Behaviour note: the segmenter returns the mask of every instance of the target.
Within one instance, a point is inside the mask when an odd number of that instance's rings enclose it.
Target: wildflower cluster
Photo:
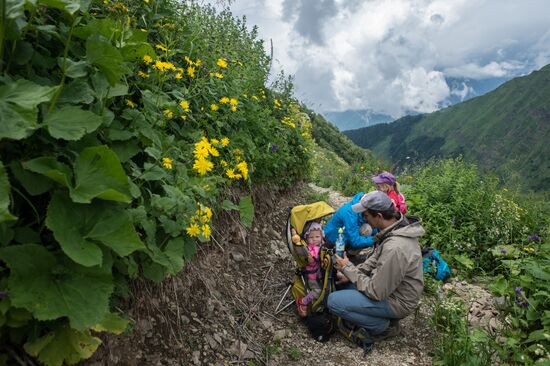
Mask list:
[[[282,117],[284,118],[280,121],[284,124],[291,127],[292,128],[296,128],[296,125],[290,117],[286,116],[287,117]]]
[[[236,98],[223,97],[218,101],[222,104],[227,105],[231,108],[229,109],[234,112],[237,111],[238,101]],[[218,108],[214,109],[217,110],[218,110]],[[212,110],[212,105],[211,108]]]
[[[212,210],[208,207],[199,204],[199,208],[197,210],[195,216],[191,217],[191,221],[190,225],[186,229],[186,233],[191,237],[198,237],[199,235],[204,239],[209,239],[211,234],[210,222],[212,217]]]
[[[225,152],[225,160],[220,155],[219,148],[226,148],[230,142],[229,138],[224,137],[220,140],[214,138],[209,140],[204,136],[194,145],[194,149],[193,153],[195,158],[193,168],[201,177],[212,171],[218,166],[224,175],[231,179],[236,180],[240,179],[247,180],[249,175],[249,170],[247,162],[242,159],[241,152],[239,149],[235,149]],[[216,162],[216,166],[214,163],[214,158],[221,158]],[[229,163],[226,159],[230,159]]]

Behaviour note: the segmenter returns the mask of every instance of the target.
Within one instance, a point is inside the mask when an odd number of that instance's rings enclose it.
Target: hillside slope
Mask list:
[[[417,116],[406,116],[390,124],[379,125],[345,132],[347,136],[359,146],[370,149],[375,153],[401,167],[410,162],[424,161],[436,157],[463,155],[466,159],[474,161],[485,170],[497,173],[507,183],[519,183],[535,190],[550,190],[550,184],[550,105],[550,64],[527,76],[511,80],[490,93],[433,113]]]

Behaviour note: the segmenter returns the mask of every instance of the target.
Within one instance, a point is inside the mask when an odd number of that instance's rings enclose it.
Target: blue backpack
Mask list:
[[[426,273],[430,273],[434,276],[436,280],[443,281],[452,276],[451,270],[447,263],[442,259],[438,251],[431,247],[427,247],[422,249],[422,258],[423,269]]]

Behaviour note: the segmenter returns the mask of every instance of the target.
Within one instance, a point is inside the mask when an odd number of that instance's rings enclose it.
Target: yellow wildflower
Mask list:
[[[168,51],[168,50],[165,46],[161,44],[157,44],[155,47],[158,49],[162,50],[163,51]]]
[[[226,171],[226,175],[231,179],[239,179],[241,178],[241,174],[235,174],[234,169],[227,169]]]
[[[220,68],[226,68],[227,66],[227,64],[226,59],[221,59],[221,58],[217,60],[216,63]]]
[[[143,60],[146,64],[150,64],[153,60],[152,60],[151,56],[150,56],[146,54],[146,55],[143,56]]]
[[[219,152],[218,151],[215,147],[211,146],[210,147],[209,152],[213,157],[217,157],[219,156]]]
[[[172,119],[173,117],[173,112],[169,109],[165,109],[163,112],[163,113],[168,119]]]
[[[259,98],[255,95],[254,95],[250,98],[253,99],[255,101],[259,101]]]
[[[187,116],[185,115],[180,115],[180,118],[184,121],[188,120],[187,119]]]
[[[205,159],[209,156],[211,148],[212,148],[206,137],[203,137],[199,142],[195,143],[194,156],[198,159]]]
[[[212,170],[214,166],[213,163],[208,160],[203,158],[200,158],[194,161],[193,169],[197,171],[200,175],[204,175],[208,172]]]
[[[243,178],[246,179],[247,179],[248,175],[248,167],[246,162],[244,161],[243,161],[238,164],[237,163],[237,167],[242,174]]]
[[[237,106],[238,104],[238,100],[234,98],[231,98],[230,100],[230,104],[233,106]]]
[[[190,77],[193,78],[195,77],[195,68],[193,66],[189,66],[187,69],[187,72]]]
[[[230,142],[229,138],[225,137],[224,136],[221,140],[221,143],[223,147],[226,147]]]
[[[148,78],[149,76],[150,75],[142,71],[138,71],[138,76],[142,78]]]
[[[190,111],[189,106],[189,102],[187,101],[180,101],[179,105],[184,109],[184,112],[188,112]]]
[[[209,207],[205,207],[203,211],[205,216],[206,216],[208,220],[210,220],[212,216],[212,212],[210,208]]]
[[[182,79],[183,76],[182,73],[177,73],[175,76],[176,79]]]
[[[220,163],[221,166],[223,167],[227,167],[228,165],[228,164],[225,160],[221,160]]]
[[[218,144],[219,142],[219,140],[214,138],[210,140],[210,143],[213,144]]]
[[[230,99],[227,97],[222,97],[219,101],[221,102],[219,103],[225,104],[230,102]]]
[[[222,79],[223,78],[223,74],[222,74],[218,72],[214,73],[214,76],[218,78],[218,79]]]
[[[135,108],[136,107],[135,103],[134,103],[130,100],[126,99],[125,102],[125,104],[131,108]]]
[[[162,165],[164,168],[171,169],[173,168],[173,161],[172,159],[168,157],[164,157],[162,160]]]
[[[231,106],[230,108],[234,113],[237,109],[237,107],[235,106]]]
[[[209,238],[211,234],[210,227],[210,226],[205,224],[201,226],[202,231],[202,235],[207,238]]]
[[[201,65],[202,63],[203,62],[199,59],[198,58],[195,62],[195,64],[197,67]]]
[[[220,107],[216,104],[211,104],[210,107],[211,111],[217,111],[219,108]]]
[[[197,237],[200,231],[198,225],[195,223],[191,224],[186,230],[187,234],[191,237]]]

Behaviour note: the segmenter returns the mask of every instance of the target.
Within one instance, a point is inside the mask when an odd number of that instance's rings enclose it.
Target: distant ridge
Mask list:
[[[384,114],[372,112],[366,109],[362,109],[358,110],[334,111],[322,112],[324,118],[336,126],[340,131],[344,131],[354,129],[371,126],[381,123],[387,123],[395,120],[391,116]]]
[[[507,183],[519,183],[531,189],[542,191],[550,191],[550,64],[526,76],[513,79],[503,84],[495,90],[489,93],[429,114],[403,117],[392,123],[378,125],[344,132],[348,137],[358,145],[371,150],[380,157],[388,159],[394,164],[401,167],[411,162],[422,162],[434,157],[450,157],[460,155],[471,161],[477,162],[481,168],[498,174]]]

